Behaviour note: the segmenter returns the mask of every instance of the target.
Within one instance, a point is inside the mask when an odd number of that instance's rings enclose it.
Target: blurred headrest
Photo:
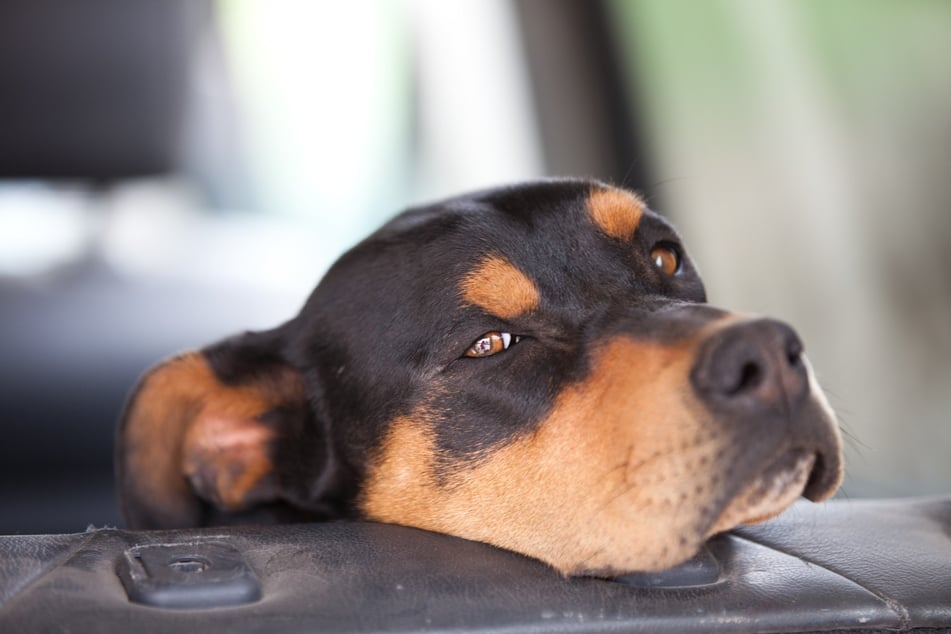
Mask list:
[[[103,181],[168,172],[175,167],[184,115],[189,60],[194,38],[198,2],[183,0],[5,0],[0,3],[0,178],[58,178]]]

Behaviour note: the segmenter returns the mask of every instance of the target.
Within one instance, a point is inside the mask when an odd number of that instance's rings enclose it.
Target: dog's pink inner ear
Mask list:
[[[186,432],[183,455],[182,470],[197,495],[225,511],[232,512],[244,510],[258,503],[275,499],[277,495],[272,458],[272,447],[277,433],[249,411],[247,417],[211,410],[200,414]]]
[[[199,525],[205,522],[201,499],[226,512],[242,511],[260,503],[275,500],[279,494],[273,455],[275,442],[289,431],[283,428],[292,424],[285,413],[306,406],[306,391],[300,373],[286,365],[270,364],[240,383],[225,383],[218,377],[204,353],[194,352],[169,360],[148,374],[139,386],[126,411],[120,430],[118,453],[118,477],[123,512],[131,528],[167,528]]]

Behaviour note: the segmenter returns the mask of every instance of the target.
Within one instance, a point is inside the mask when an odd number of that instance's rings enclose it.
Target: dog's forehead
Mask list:
[[[540,314],[580,315],[593,306],[627,296],[636,302],[637,277],[647,275],[647,253],[658,236],[675,236],[674,230],[629,192],[590,181],[546,181],[471,194],[403,212],[341,258],[327,274],[304,309],[305,319],[321,329],[358,320],[364,333],[385,328],[400,315],[422,332],[449,331],[482,313],[506,321],[541,308]],[[349,339],[349,330],[341,328],[338,337]],[[386,338],[394,345],[403,338]]]
[[[614,285],[627,283],[631,274],[630,257],[638,248],[638,229],[645,224],[653,233],[660,229],[673,236],[673,229],[656,214],[650,211],[639,197],[627,191],[598,184],[571,182],[495,192],[481,198],[463,200],[447,206],[442,212],[458,217],[458,223],[444,236],[450,252],[465,269],[457,279],[459,293],[465,302],[503,319],[509,319],[534,310],[545,301],[568,307],[579,292],[590,302],[598,295],[599,288],[609,293]]]
[[[457,363],[476,340],[492,331],[510,333],[545,344],[523,346],[524,354],[508,356],[511,370],[536,387],[529,390],[531,406],[522,401],[519,418],[534,422],[550,407],[552,390],[562,382],[583,376],[589,362],[584,351],[623,329],[632,330],[634,316],[649,312],[658,299],[703,301],[703,289],[685,256],[683,274],[665,279],[650,260],[651,245],[677,235],[633,195],[588,182],[572,182],[515,187],[462,197],[406,211],[342,256],[330,269],[289,327],[284,349],[297,367],[315,367],[313,376],[332,380],[334,393],[350,394],[362,404],[358,415],[350,401],[343,415],[384,422],[431,396],[435,380],[443,381],[439,388],[453,394],[502,389],[509,373],[492,374],[495,364]],[[475,422],[472,431],[446,441],[446,446],[478,448],[508,433],[503,429],[481,436]],[[645,324],[642,335],[656,340],[663,333]],[[479,410],[479,397],[467,404],[463,409]],[[366,399],[366,385],[374,385],[374,399]]]
[[[664,224],[661,218],[648,210],[644,202],[634,193],[593,181],[553,180],[492,189],[448,199],[435,204],[411,209],[401,214],[385,225],[379,234],[388,236],[412,234],[424,227],[442,226],[447,236],[460,227],[475,244],[484,244],[489,240],[511,242],[507,237],[524,238],[526,233],[549,239],[593,231],[622,242],[631,240],[643,217]]]

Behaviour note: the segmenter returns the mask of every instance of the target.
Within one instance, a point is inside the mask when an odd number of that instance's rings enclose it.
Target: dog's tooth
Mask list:
[[[503,341],[503,348],[508,349],[510,345],[512,337],[510,333],[502,332],[504,333],[500,333],[501,337]]]

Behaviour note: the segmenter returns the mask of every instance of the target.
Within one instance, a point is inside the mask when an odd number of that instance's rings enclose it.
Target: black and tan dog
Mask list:
[[[726,312],[706,305],[704,287],[675,230],[631,193],[589,181],[544,181],[485,191],[406,211],[347,253],[329,270],[298,316],[272,331],[247,333],[167,361],[146,375],[134,394],[122,421],[117,451],[122,507],[130,527],[184,527],[231,521],[281,521],[360,518],[414,526],[493,544],[542,559],[566,574],[601,574],[665,568],[687,559],[713,534],[778,514],[802,494],[815,501],[833,494],[841,478],[840,440],[834,419],[809,369],[796,333],[783,323]]]

